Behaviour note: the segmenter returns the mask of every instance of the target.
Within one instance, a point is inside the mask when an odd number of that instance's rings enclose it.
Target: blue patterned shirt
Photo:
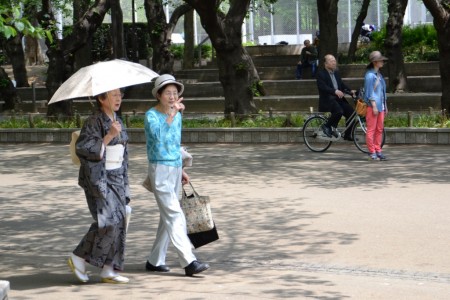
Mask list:
[[[158,111],[154,108],[152,108],[145,113],[145,130],[147,153],[148,161],[153,164],[161,164],[176,167],[182,167],[182,160],[180,151],[182,118],[180,113],[177,113],[170,125],[166,122],[167,115]]]

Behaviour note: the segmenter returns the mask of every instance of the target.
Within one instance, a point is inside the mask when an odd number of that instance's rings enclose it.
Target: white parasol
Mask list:
[[[109,91],[123,87],[145,83],[149,83],[154,78],[159,76],[159,74],[140,64],[117,59],[109,61],[96,63],[80,69],[62,84],[54,94],[49,102],[51,104],[59,101],[77,98],[93,96]]]

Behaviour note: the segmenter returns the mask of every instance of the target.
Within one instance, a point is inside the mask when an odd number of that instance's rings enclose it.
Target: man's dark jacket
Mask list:
[[[330,111],[331,107],[330,106],[330,101],[336,100],[340,99],[335,95],[335,89],[332,82],[330,75],[327,69],[323,68],[316,75],[319,94],[319,111],[323,112]],[[345,93],[351,93],[351,89],[343,82],[341,77],[338,71],[334,71],[334,75],[336,79],[338,86],[338,90],[339,90]],[[341,99],[345,102],[347,100]]]

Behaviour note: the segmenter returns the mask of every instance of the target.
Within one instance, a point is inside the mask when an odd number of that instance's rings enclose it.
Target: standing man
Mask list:
[[[355,94],[356,90],[351,90],[342,80],[337,69],[337,63],[335,57],[328,53],[324,58],[324,69],[320,70],[317,75],[317,84],[319,92],[319,112],[331,112],[331,115],[326,123],[322,127],[323,132],[329,137],[333,136],[337,138],[339,136],[336,129],[341,118],[344,114],[347,123],[354,110],[344,97],[344,94]],[[343,135],[345,140],[352,141],[351,133],[349,128],[348,133],[344,131]]]
[[[311,67],[312,73],[312,77],[314,78],[316,73],[317,63],[317,54],[318,56],[317,50],[315,46],[311,44],[310,40],[305,40],[304,42],[304,46],[301,52],[300,56],[300,60],[297,65],[296,72],[296,79],[302,79],[302,69],[306,67]]]

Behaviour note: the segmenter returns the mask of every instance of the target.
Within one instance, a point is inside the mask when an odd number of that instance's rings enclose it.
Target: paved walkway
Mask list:
[[[198,258],[211,263],[211,269],[194,278],[187,278],[178,264],[173,248],[169,249],[168,262],[173,271],[166,274],[148,274],[143,269],[156,231],[158,212],[153,198],[140,185],[147,167],[144,144],[131,144],[131,177],[133,197],[132,204],[134,210],[128,238],[125,275],[131,278],[130,284],[117,286],[100,283],[97,269],[89,267],[92,282],[80,285],[68,270],[65,259],[88,228],[90,222],[82,191],[76,184],[77,169],[70,164],[68,146],[57,144],[2,144],[0,148],[0,217],[1,231],[0,254],[0,280],[9,280],[11,287],[10,300],[41,299],[215,299],[307,299],[448,299],[450,292],[450,236],[448,195],[450,180],[448,146],[387,146],[385,150],[392,160],[384,162],[370,162],[351,145],[332,146],[325,154],[310,153],[303,145],[216,145],[195,144],[189,148],[195,159],[190,174],[198,192],[211,196],[214,215],[221,239],[196,251]]]

